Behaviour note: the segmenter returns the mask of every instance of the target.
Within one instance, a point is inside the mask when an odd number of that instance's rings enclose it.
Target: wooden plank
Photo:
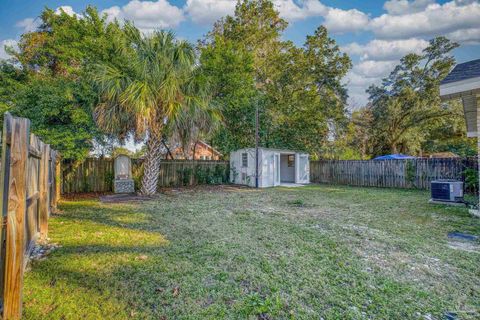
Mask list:
[[[48,222],[50,206],[49,195],[49,170],[50,148],[49,144],[42,144],[42,156],[40,160],[39,185],[39,223],[40,239],[45,240],[47,239],[48,231]]]
[[[8,192],[10,168],[11,136],[12,132],[13,118],[9,113],[5,113],[2,138],[3,143],[2,146],[2,157],[0,171],[0,198],[1,204],[0,208],[2,209],[0,229],[0,243],[3,244],[6,240],[6,229],[8,220],[7,216],[8,208]],[[3,311],[5,276],[6,273],[5,266],[6,247],[2,245],[0,247],[0,297],[2,304],[2,309],[0,313],[0,317],[3,315]]]
[[[37,146],[31,144],[29,147],[29,156],[34,157],[38,159],[40,159],[42,157],[42,153],[41,150],[39,150]]]
[[[22,310],[23,270],[24,266],[25,236],[26,188],[28,150],[29,126],[28,119],[14,118],[12,122],[11,148],[10,153],[11,158],[10,167],[5,169],[9,171],[6,237],[5,271],[4,288],[4,302],[3,319],[20,319]]]

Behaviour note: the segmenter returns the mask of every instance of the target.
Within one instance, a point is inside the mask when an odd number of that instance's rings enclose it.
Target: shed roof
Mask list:
[[[308,152],[296,150],[279,149],[273,148],[259,147],[259,150],[272,151],[282,153],[288,153],[292,154],[296,153],[303,154],[308,154]],[[253,148],[244,148],[236,150],[236,151],[245,150],[255,150],[254,146]]]
[[[450,72],[448,76],[442,80],[441,84],[445,84],[449,83],[456,82],[472,78],[480,77],[480,59],[478,59],[455,65],[457,66]]]

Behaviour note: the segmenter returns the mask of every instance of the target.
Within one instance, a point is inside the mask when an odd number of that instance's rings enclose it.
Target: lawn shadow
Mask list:
[[[93,244],[87,245],[62,247],[56,251],[46,260],[33,262],[32,271],[28,273],[26,281],[28,290],[25,301],[26,307],[25,318],[74,319],[97,317],[103,319],[125,319],[129,318],[138,319],[152,318],[159,319],[164,315],[163,310],[165,305],[174,305],[175,299],[173,292],[174,284],[170,279],[165,277],[165,263],[158,254],[159,246],[113,246]],[[41,295],[47,297],[40,306],[35,302],[36,298]],[[39,309],[28,309],[29,303],[35,303]]]

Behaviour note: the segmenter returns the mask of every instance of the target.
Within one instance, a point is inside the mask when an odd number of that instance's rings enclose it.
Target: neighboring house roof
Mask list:
[[[454,69],[450,72],[448,76],[442,80],[441,84],[445,84],[449,83],[456,82],[472,78],[480,77],[480,59],[470,61],[456,65]]]
[[[222,156],[222,154],[217,150],[210,145],[203,141],[204,140],[200,140],[196,143],[204,145],[207,148],[211,149],[213,153],[214,153],[219,156]]]
[[[203,148],[202,147],[206,149],[214,155],[220,157],[223,155],[217,150],[210,145],[205,142],[206,141],[198,140],[197,143],[196,151],[198,152],[199,148]],[[181,146],[177,144],[177,146],[172,148],[171,150],[172,154],[183,154],[183,150]],[[190,147],[189,154],[192,154],[193,152],[194,143],[192,143]],[[163,154],[166,155],[168,151],[164,150]]]
[[[373,159],[374,160],[394,160],[411,159],[415,159],[415,157],[402,154],[389,154],[391,155],[387,155],[379,156]]]

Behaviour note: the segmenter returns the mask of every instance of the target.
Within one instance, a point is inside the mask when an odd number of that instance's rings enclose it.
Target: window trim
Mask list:
[[[248,166],[248,153],[244,152],[245,153],[241,153],[241,160],[242,168],[247,168]]]
[[[294,154],[291,154],[287,155],[287,167],[295,167],[295,156]]]

